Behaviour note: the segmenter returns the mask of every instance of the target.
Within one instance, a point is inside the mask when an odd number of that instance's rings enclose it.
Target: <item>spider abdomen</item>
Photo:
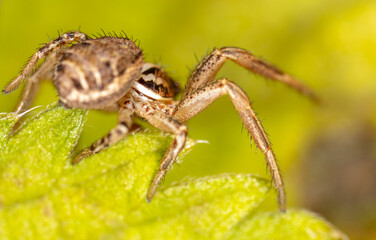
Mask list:
[[[137,47],[133,41],[125,38],[104,37],[97,39],[91,39],[83,41],[63,50],[55,70],[55,77],[54,79],[61,101],[65,104],[70,107],[92,109],[102,109],[114,104],[129,90],[135,80],[140,76],[143,62],[142,51]]]

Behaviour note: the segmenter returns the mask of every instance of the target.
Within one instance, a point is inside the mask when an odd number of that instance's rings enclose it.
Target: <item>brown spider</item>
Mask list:
[[[134,115],[144,118],[152,125],[165,131],[176,135],[170,147],[163,157],[159,169],[155,175],[147,194],[147,200],[151,200],[164,177],[173,164],[180,151],[184,148],[187,136],[187,127],[184,123],[200,112],[222,95],[229,95],[231,100],[255,143],[265,156],[267,164],[270,170],[274,186],[278,192],[279,209],[284,212],[286,208],[286,199],[283,181],[273,152],[270,143],[260,122],[253,111],[250,101],[246,94],[239,86],[225,78],[214,81],[214,77],[225,62],[229,59],[251,71],[267,78],[282,82],[307,96],[315,98],[314,94],[304,85],[272,65],[254,56],[248,51],[234,47],[224,47],[213,51],[200,62],[190,77],[180,101],[173,101],[179,90],[178,84],[171,79],[160,67],[150,63],[144,63],[142,50],[138,48],[132,40],[122,36],[103,36],[91,39],[85,34],[77,31],[65,33],[41,47],[31,58],[21,73],[3,89],[3,93],[8,93],[16,89],[23,80],[27,80],[23,95],[16,109],[16,113],[21,113],[29,107],[40,80],[45,79],[53,79],[60,97],[60,101],[65,107],[118,111],[118,123],[108,134],[83,151],[71,163],[76,164],[84,158],[97,153],[123,139],[130,132]],[[32,73],[39,60],[46,58],[45,62]]]

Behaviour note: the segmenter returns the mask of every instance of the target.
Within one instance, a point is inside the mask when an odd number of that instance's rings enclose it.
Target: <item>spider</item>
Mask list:
[[[284,73],[276,67],[256,57],[247,51],[236,47],[225,47],[214,50],[209,54],[196,66],[189,79],[180,101],[173,100],[179,92],[179,85],[167,75],[161,67],[143,61],[143,52],[134,42],[125,36],[107,35],[91,38],[82,32],[75,31],[65,33],[41,47],[29,60],[20,74],[4,88],[3,93],[9,93],[15,90],[24,79],[26,83],[22,97],[17,106],[15,112],[19,114],[28,108],[41,80],[52,78],[59,94],[60,103],[65,106],[71,108],[98,109],[112,111],[118,111],[118,123],[109,133],[76,156],[71,163],[76,164],[86,157],[95,154],[125,138],[131,130],[133,119],[136,115],[144,119],[157,128],[175,135],[171,145],[164,156],[148,190],[147,198],[150,202],[162,180],[185,145],[188,131],[185,122],[199,113],[221,96],[228,95],[255,143],[265,156],[268,167],[271,173],[273,184],[278,193],[279,208],[283,213],[286,209],[286,198],[283,180],[274,154],[266,134],[252,107],[249,99],[245,92],[235,83],[225,78],[214,81],[215,76],[226,60],[230,60],[247,69],[266,78],[281,82],[309,97],[315,98],[313,92],[307,87],[289,75]],[[37,68],[38,61],[45,58],[44,62]]]

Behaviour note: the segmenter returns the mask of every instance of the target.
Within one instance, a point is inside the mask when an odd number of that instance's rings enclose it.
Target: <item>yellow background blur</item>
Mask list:
[[[156,1],[68,0],[60,1],[26,0],[22,1],[0,0],[0,86],[4,85],[16,75],[24,63],[40,44],[57,37],[59,31],[80,30],[89,34],[105,31],[125,32],[139,40],[144,51],[146,61],[161,63],[170,74],[184,86],[190,70],[203,55],[214,47],[233,46],[244,48],[299,78],[314,89],[323,100],[322,106],[317,106],[298,94],[283,86],[254,75],[229,61],[219,73],[217,77],[227,77],[236,82],[248,93],[271,140],[285,178],[290,206],[305,207],[318,211],[349,235],[355,238],[376,237],[375,211],[376,199],[376,139],[376,0],[299,0],[283,1],[273,0],[261,1],[249,0],[227,1],[217,0],[205,1],[201,0],[179,1],[168,0]],[[194,139],[208,140],[210,144],[198,144],[185,158],[183,163],[173,169],[166,179],[166,183],[190,176],[204,176],[228,172],[243,172],[269,176],[263,156],[254,146],[250,147],[249,136],[242,128],[242,124],[228,97],[223,97],[198,116],[189,122],[189,136]],[[116,123],[116,113],[91,112],[79,144],[80,149],[102,136]],[[46,105],[57,100],[57,95],[51,82],[44,82],[34,105]],[[0,112],[12,111],[22,91],[18,90],[13,94],[0,96]],[[339,156],[349,157],[346,164]],[[374,170],[372,176],[367,175],[370,169]],[[347,186],[346,180],[355,186]],[[345,182],[342,186],[331,185]]]

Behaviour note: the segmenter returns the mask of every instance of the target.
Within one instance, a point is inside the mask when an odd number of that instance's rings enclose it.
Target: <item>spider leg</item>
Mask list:
[[[33,70],[37,65],[38,61],[46,57],[52,53],[57,51],[63,48],[68,44],[70,44],[76,41],[82,41],[87,39],[86,34],[79,32],[69,32],[65,33],[58,38],[49,42],[42,47],[38,49],[36,53],[29,60],[20,74],[6,86],[4,88],[2,91],[3,94],[9,93],[16,89],[21,83],[21,82],[29,77]]]
[[[78,155],[74,159],[71,164],[77,164],[83,159],[91,155],[98,153],[108,147],[118,142],[129,134],[133,122],[134,106],[131,101],[125,101],[121,106],[118,117],[118,123],[107,135],[93,143],[90,147],[84,150]]]
[[[265,156],[266,161],[271,173],[273,183],[278,192],[278,196],[279,208],[283,213],[286,209],[286,198],[283,180],[274,154],[272,150],[271,145],[261,124],[251,106],[249,98],[239,86],[232,82],[226,79],[222,79],[215,82],[210,83],[203,87],[196,90],[185,97],[177,106],[172,114],[173,117],[178,120],[184,122],[199,113],[221,96],[225,95],[229,95],[242,120],[255,143]]]
[[[249,70],[266,78],[280,82],[281,82],[318,102],[318,99],[312,91],[306,86],[293,77],[285,73],[273,65],[262,60],[256,57],[246,50],[234,47],[224,47],[219,49],[216,49],[212,52],[196,67],[187,83],[183,98],[200,87],[213,80],[216,74],[223,65],[227,59],[231,60]]]
[[[31,101],[34,97],[38,89],[41,80],[48,79],[52,79],[54,75],[54,68],[53,68],[56,63],[57,59],[56,54],[54,53],[42,64],[30,78],[26,83],[22,96],[22,97],[18,104],[16,108],[15,113],[19,114],[23,112],[28,109],[31,103]]]
[[[165,154],[160,164],[159,170],[158,170],[153,179],[150,187],[148,191],[147,197],[148,201],[151,201],[158,187],[165,176],[175,161],[179,153],[181,152],[185,145],[187,136],[187,126],[177,120],[166,113],[158,109],[154,108],[151,104],[143,103],[136,107],[136,113],[148,121],[151,125],[167,132],[172,133],[176,135],[170,147]]]

